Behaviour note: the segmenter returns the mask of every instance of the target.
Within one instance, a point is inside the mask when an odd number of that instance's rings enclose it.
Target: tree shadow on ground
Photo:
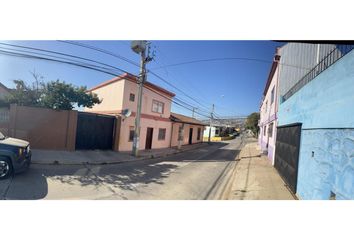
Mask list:
[[[209,153],[207,148],[202,148],[170,156],[166,158],[120,164],[92,165],[44,165],[34,164],[29,168],[27,172],[14,176],[9,189],[6,194],[6,199],[42,199],[47,197],[49,185],[53,193],[53,190],[60,200],[60,191],[64,191],[75,196],[76,193],[85,189],[90,193],[97,193],[97,191],[104,188],[105,190],[110,189],[114,195],[114,188],[131,191],[137,191],[137,185],[159,184],[163,184],[165,179],[174,171],[179,167],[178,162],[186,162],[190,161],[201,162],[217,162],[234,161],[239,151],[228,147],[228,143],[213,143],[209,146],[216,150]]]

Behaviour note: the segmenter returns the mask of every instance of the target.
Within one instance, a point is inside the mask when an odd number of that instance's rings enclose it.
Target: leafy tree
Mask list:
[[[257,137],[259,129],[258,125],[258,122],[260,118],[260,114],[257,112],[255,112],[251,114],[247,117],[246,122],[246,128],[251,130]]]
[[[14,80],[16,87],[8,98],[0,101],[0,105],[4,105],[5,106],[9,104],[14,103],[25,106],[36,106],[43,107],[60,110],[72,110],[75,106],[82,107],[86,107],[91,108],[93,105],[101,103],[101,101],[96,94],[90,93],[87,92],[87,88],[83,86],[77,87],[71,84],[66,83],[58,80],[45,83],[43,81],[43,77],[42,77],[34,72],[32,74],[36,81],[30,86],[26,84],[23,80]]]
[[[64,82],[56,81],[49,82],[43,85],[43,89],[42,94],[40,98],[40,104],[41,106],[54,109],[69,110],[73,109],[76,104],[79,107],[87,107],[91,108],[94,104],[98,104],[101,102],[96,94],[91,93],[87,93],[87,87],[76,87],[71,84],[68,84]]]
[[[4,100],[10,104],[15,103],[19,105],[32,106],[36,106],[39,104],[39,100],[41,93],[41,91],[25,84],[26,83],[22,80],[14,80],[15,85],[16,83],[16,88],[11,92],[10,96],[6,97]]]

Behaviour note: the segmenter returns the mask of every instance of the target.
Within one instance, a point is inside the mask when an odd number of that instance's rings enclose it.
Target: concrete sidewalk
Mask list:
[[[248,138],[248,140],[244,147],[242,148],[238,158],[239,160],[236,165],[227,188],[223,195],[223,199],[236,200],[293,200],[295,199],[288,189],[276,170],[271,164],[267,157],[261,154],[257,144],[257,140],[254,138]]]
[[[131,152],[120,152],[110,151],[96,150],[74,151],[64,151],[44,150],[32,149],[32,163],[37,164],[54,164],[73,165],[90,164],[94,165],[101,164],[113,164],[151,159],[168,156],[182,152],[208,146],[208,143],[201,143],[197,144],[189,145],[182,146],[181,151],[176,148],[170,148],[147,150],[140,151],[140,157],[135,157],[131,155]]]

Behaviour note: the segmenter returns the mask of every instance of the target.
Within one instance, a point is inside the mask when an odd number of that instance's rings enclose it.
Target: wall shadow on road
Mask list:
[[[157,160],[152,162],[140,164],[131,164],[119,165],[115,165],[111,167],[101,167],[94,169],[92,169],[98,177],[106,183],[119,188],[126,190],[136,190],[136,185],[141,184],[149,184],[153,183],[158,184],[163,184],[163,180],[169,176],[178,166],[174,164],[167,163],[163,163]]]
[[[4,192],[3,198],[9,200],[32,200],[43,199],[47,195],[48,191],[48,186],[47,181],[45,177],[41,172],[33,168],[29,168],[26,172],[20,173],[13,176],[12,178],[7,180],[9,185],[5,194]]]
[[[37,165],[29,169],[25,172],[14,176],[5,198],[11,200],[31,200],[42,199],[46,197],[48,193],[48,181],[51,181],[51,191],[55,193],[54,198],[61,199],[60,191],[65,190],[69,197],[74,198],[78,198],[80,191],[89,192],[95,194],[100,187],[108,192],[110,187],[126,190],[136,191],[136,184],[163,184],[163,179],[169,176],[172,171],[178,167],[177,165],[153,160],[145,163],[133,164],[119,164],[92,166],[54,165]],[[96,198],[93,194],[90,198]],[[116,193],[112,189],[112,194]],[[52,184],[56,185],[55,189]],[[53,199],[53,195],[50,197]]]
[[[48,182],[50,181],[51,192],[54,192],[51,198],[58,196],[59,200],[62,189],[66,189],[67,194],[72,192],[73,197],[77,196],[76,191],[80,192],[84,189],[90,193],[96,193],[98,188],[111,189],[114,195],[114,188],[118,188],[124,190],[137,191],[137,185],[154,183],[157,184],[164,184],[164,179],[168,177],[172,172],[178,168],[178,164],[172,162],[223,162],[234,161],[236,156],[240,151],[232,148],[228,143],[212,143],[210,146],[170,156],[167,158],[120,164],[102,165],[91,165],[87,166],[79,165],[32,165],[29,170],[21,174],[15,175],[11,183],[9,190],[6,195],[6,199],[16,199],[20,200],[24,199],[31,200],[45,198],[48,194]],[[52,189],[54,184],[56,188]]]

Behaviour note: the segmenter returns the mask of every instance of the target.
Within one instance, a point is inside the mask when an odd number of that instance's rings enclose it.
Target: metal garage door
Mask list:
[[[276,145],[275,154],[275,167],[284,180],[288,185],[293,192],[296,193],[297,179],[298,167],[299,153],[300,147],[301,127],[302,123],[295,123],[290,125],[278,126],[277,129]]]
[[[81,150],[79,149],[85,150],[83,149],[91,150],[95,149],[106,150],[111,150],[113,145],[113,141],[115,121],[115,117],[111,116],[80,112],[78,114],[77,126],[76,139],[76,149]]]

